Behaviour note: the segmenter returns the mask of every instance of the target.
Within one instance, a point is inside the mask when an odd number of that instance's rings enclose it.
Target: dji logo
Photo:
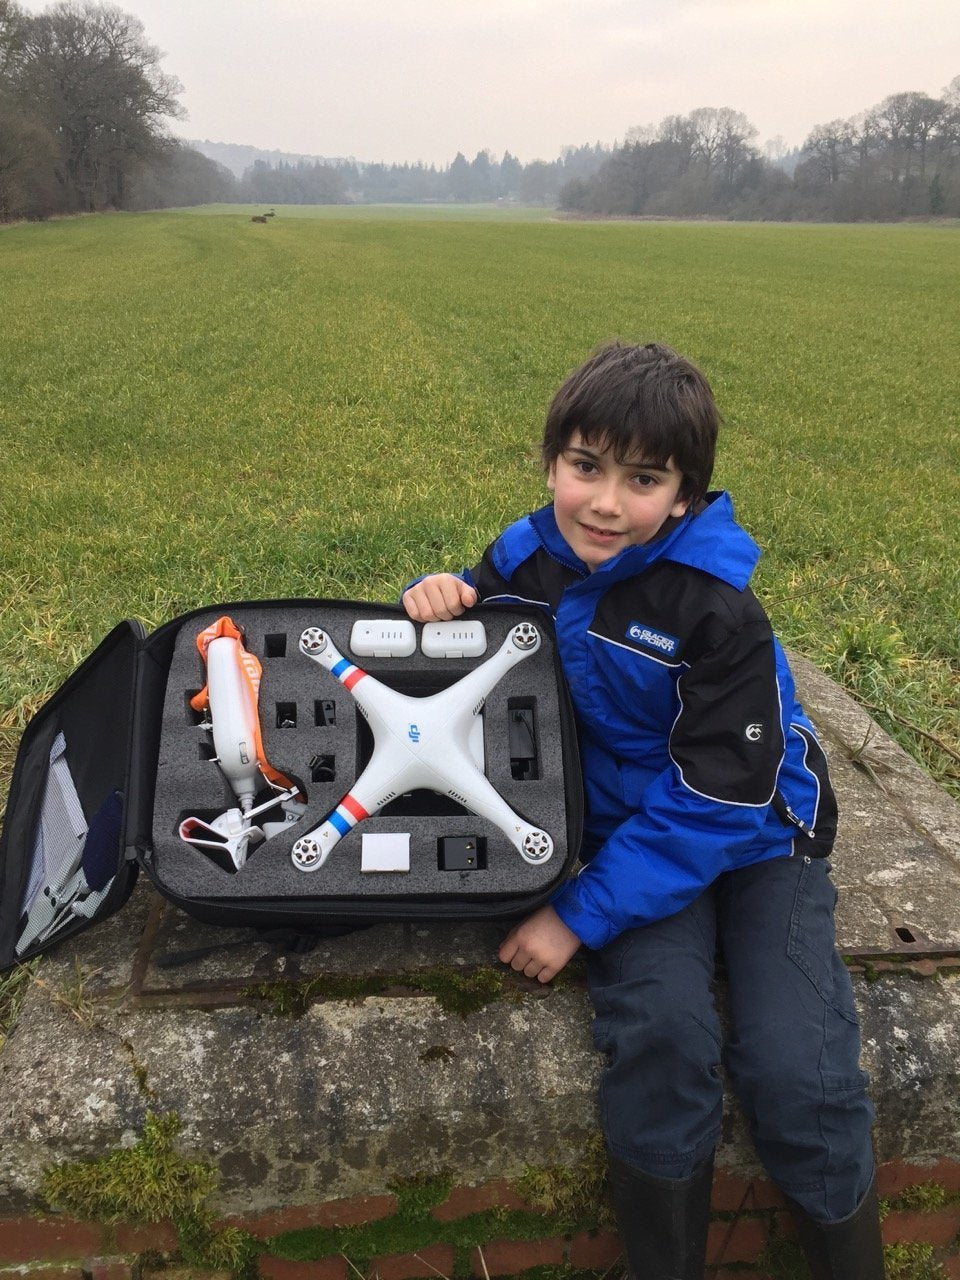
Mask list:
[[[412,722],[408,727],[408,736],[413,743],[419,743],[421,734],[418,725]]]

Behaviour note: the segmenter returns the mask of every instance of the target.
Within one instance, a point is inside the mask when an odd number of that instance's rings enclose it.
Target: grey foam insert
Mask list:
[[[179,896],[222,899],[387,898],[431,899],[513,897],[542,892],[562,877],[568,853],[560,708],[554,661],[554,639],[536,612],[496,607],[472,611],[487,630],[487,650],[480,658],[427,658],[421,651],[418,625],[416,653],[406,658],[357,657],[349,646],[354,621],[390,617],[383,605],[305,605],[263,604],[230,608],[229,615],[244,632],[246,647],[258,657],[263,669],[259,703],[262,740],[268,763],[304,786],[308,810],[296,824],[253,849],[244,867],[230,872],[178,836],[180,820],[193,815],[210,821],[237,801],[211,754],[210,735],[198,727],[200,717],[189,708],[189,699],[206,681],[195,637],[225,611],[217,610],[189,619],[177,636],[165,691],[153,817],[153,870]],[[349,691],[330,673],[298,651],[302,630],[315,625],[327,631],[342,654],[376,679],[412,696],[425,696],[448,686],[491,657],[518,621],[540,623],[541,645],[537,652],[515,665],[487,696],[482,713],[485,775],[515,812],[549,833],[556,848],[547,863],[530,866],[494,824],[428,792],[416,791],[354,827],[340,840],[321,869],[305,873],[294,866],[289,853],[298,838],[320,824],[351,789],[368,757],[373,738]],[[409,872],[361,872],[361,844],[364,833],[409,833],[411,855]],[[508,718],[519,707],[534,709],[537,777],[512,776]],[[445,837],[478,837],[486,861],[482,869],[444,870],[439,867],[439,841]],[[329,722],[329,703],[333,703],[335,723]]]

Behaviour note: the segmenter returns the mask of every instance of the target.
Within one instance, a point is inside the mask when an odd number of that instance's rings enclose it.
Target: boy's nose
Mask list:
[[[620,498],[618,488],[613,482],[595,487],[593,494],[592,509],[598,513],[615,514],[619,513],[620,507]]]

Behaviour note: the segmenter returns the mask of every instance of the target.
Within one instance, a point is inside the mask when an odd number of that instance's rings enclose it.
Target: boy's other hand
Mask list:
[[[450,620],[459,615],[477,602],[477,591],[452,573],[439,573],[425,577],[405,592],[402,598],[402,603],[408,615],[415,621],[424,623]]]
[[[550,905],[540,909],[514,927],[507,936],[498,951],[500,960],[529,977],[545,983],[551,980],[566,964],[581,946],[581,939],[567,927]]]

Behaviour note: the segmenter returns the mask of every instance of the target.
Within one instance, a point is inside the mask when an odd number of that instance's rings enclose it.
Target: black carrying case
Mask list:
[[[375,922],[513,918],[547,902],[576,862],[582,827],[582,788],[573,716],[549,619],[543,611],[495,605],[473,609],[465,618],[484,624],[487,650],[477,657],[424,655],[417,624],[415,653],[405,656],[354,655],[349,644],[354,622],[407,619],[401,608],[375,603],[308,599],[233,603],[193,610],[148,634],[136,621],[122,621],[37,712],[24,730],[14,769],[0,843],[0,970],[28,959],[116,912],[127,901],[141,868],[161,893],[191,915],[214,925],[321,934]],[[513,666],[487,695],[483,709],[483,773],[511,808],[554,839],[553,855],[539,866],[526,863],[498,826],[446,797],[421,789],[403,795],[347,832],[321,868],[306,873],[293,865],[289,852],[296,839],[322,822],[356,781],[372,751],[373,735],[347,689],[298,650],[299,636],[308,625],[324,628],[344,656],[377,679],[414,699],[441,691],[489,659],[517,623],[533,623],[542,640],[535,654]],[[308,809],[299,820],[253,849],[244,866],[229,869],[179,837],[179,821],[190,813],[207,820],[236,802],[189,701],[206,680],[195,639],[201,630],[225,614],[237,624],[263,669],[258,712],[268,762],[303,787]],[[86,914],[67,915],[47,935],[23,947],[25,894],[36,893],[39,841],[45,841],[47,861],[55,861],[62,815],[40,837],[41,811],[47,815],[52,753],[60,751],[88,827],[100,832],[98,895],[87,899]],[[410,866],[407,872],[360,870],[363,835],[399,832],[409,837]],[[82,829],[65,835],[81,848]],[[465,846],[474,849],[465,867],[461,854]]]

